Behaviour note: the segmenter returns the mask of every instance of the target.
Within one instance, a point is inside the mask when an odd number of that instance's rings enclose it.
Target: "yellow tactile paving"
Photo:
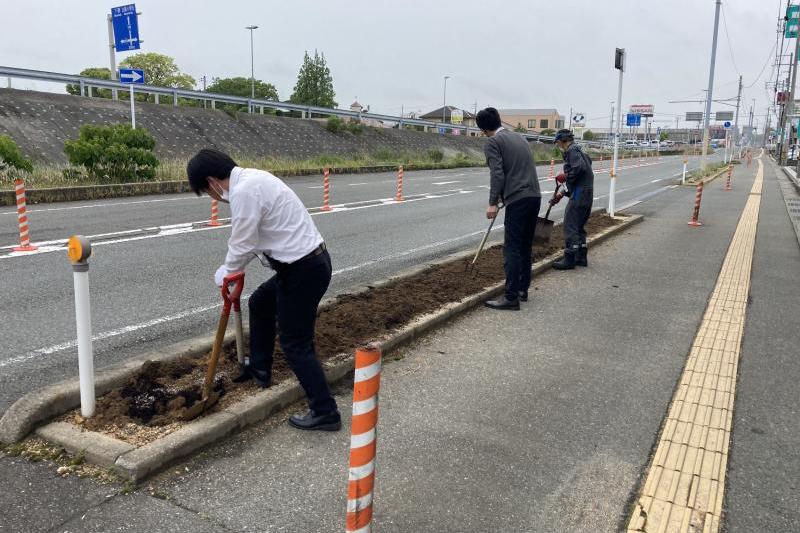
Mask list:
[[[719,531],[732,423],[738,360],[744,327],[763,178],[763,163],[759,159],[756,178],[723,263],[718,279],[692,346],[686,365],[671,403],[657,447],[636,505],[628,524],[628,532],[693,532],[713,533]]]

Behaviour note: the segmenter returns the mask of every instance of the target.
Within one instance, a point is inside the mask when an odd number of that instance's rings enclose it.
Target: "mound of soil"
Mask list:
[[[358,346],[363,345],[405,325],[418,316],[433,312],[450,302],[457,302],[504,279],[502,246],[497,245],[484,250],[472,273],[465,270],[470,260],[458,260],[430,267],[415,275],[359,294],[346,294],[337,297],[331,305],[320,311],[316,326],[316,350],[321,360],[352,351]],[[149,361],[123,386],[113,390],[98,399],[95,417],[83,420],[77,409],[61,418],[90,430],[103,432],[136,445],[142,445],[177,429],[186,423],[180,419],[183,412],[201,398],[201,391],[210,354],[200,357],[186,357],[165,363]],[[214,412],[259,390],[252,382],[240,384],[231,381],[239,372],[234,346],[225,348],[220,358],[215,379],[215,389],[221,392],[221,400],[208,412]],[[561,226],[553,227],[550,245],[545,247],[534,246],[534,257],[540,259],[562,249],[563,237]],[[276,347],[272,383],[278,383],[293,376],[280,349]],[[592,235],[620,223],[604,214],[595,213],[586,225],[587,234]]]

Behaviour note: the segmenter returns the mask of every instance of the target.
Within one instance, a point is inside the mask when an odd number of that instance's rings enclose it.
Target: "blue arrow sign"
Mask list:
[[[135,84],[145,84],[144,71],[140,69],[119,68],[119,78],[120,82],[124,83]]]
[[[732,125],[733,124],[729,121],[725,121],[723,124],[724,128],[726,129],[730,129]]]
[[[626,116],[626,126],[630,127],[641,126],[641,114],[628,113]]]
[[[115,50],[119,52],[124,51],[136,50],[140,49],[140,43],[138,31],[138,21],[135,4],[131,4],[112,8],[112,19],[114,34],[115,46]]]

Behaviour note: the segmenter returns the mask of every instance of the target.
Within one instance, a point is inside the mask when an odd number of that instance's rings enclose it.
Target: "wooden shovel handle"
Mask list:
[[[219,357],[224,339],[229,315],[223,307],[220,319],[209,362],[203,390],[203,400],[207,399],[210,395],[212,388]]]

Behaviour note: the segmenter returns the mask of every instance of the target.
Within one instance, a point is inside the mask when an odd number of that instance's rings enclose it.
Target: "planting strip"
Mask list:
[[[69,424],[55,422],[36,428],[37,435],[74,453],[82,453],[93,463],[113,468],[136,482],[174,462],[238,430],[258,422],[303,398],[303,392],[296,380],[290,379],[255,394],[220,411],[192,422],[172,433],[138,448],[103,434],[79,429]],[[72,379],[25,395],[7,410],[0,422],[0,442],[12,443],[20,441],[39,424],[76,408],[80,402],[78,379]],[[502,293],[505,282],[499,282],[461,301],[447,304],[435,312],[420,316],[398,330],[375,342],[386,356],[453,318],[481,304],[488,299]],[[169,361],[187,355],[201,355],[208,352],[212,344],[213,336],[204,336],[168,346],[98,373],[96,379],[96,395],[101,395],[121,385],[137,371],[146,360]],[[414,275],[434,265],[471,257],[475,251],[468,250],[449,255],[439,260],[410,268],[390,278],[354,289],[352,295],[390,284],[397,279]],[[324,361],[323,366],[330,383],[337,383],[353,372],[353,354],[340,354]],[[590,238],[588,242],[594,246],[644,219],[640,214],[619,218],[621,224],[604,230]],[[536,263],[533,269],[534,274],[540,274],[549,269],[560,254],[553,254]],[[322,308],[330,306],[336,298],[323,301]],[[234,342],[232,334],[226,337],[226,344]]]

